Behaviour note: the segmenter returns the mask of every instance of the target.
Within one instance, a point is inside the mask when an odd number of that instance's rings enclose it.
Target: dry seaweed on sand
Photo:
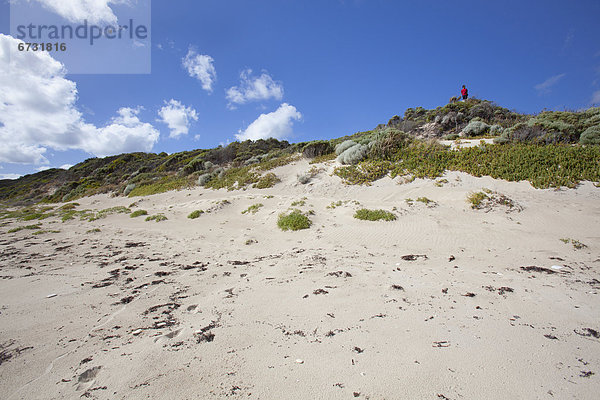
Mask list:
[[[590,328],[583,328],[582,330],[585,332],[580,332],[576,330],[574,330],[575,333],[581,336],[586,337],[593,337],[599,339],[600,339],[600,332],[597,331],[597,330]]]
[[[551,274],[555,274],[557,272],[555,271],[544,267],[532,266],[527,266],[525,267],[520,267],[521,270],[528,272],[535,272]]]
[[[401,256],[401,259],[405,261],[415,261],[420,258],[427,259],[428,259],[427,255],[419,255],[409,254],[411,255],[407,255]]]

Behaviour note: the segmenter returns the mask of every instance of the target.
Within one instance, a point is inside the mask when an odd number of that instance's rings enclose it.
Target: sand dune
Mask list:
[[[156,223],[118,213],[92,222],[43,220],[44,228],[61,232],[32,235],[29,230],[7,233],[24,222],[13,221],[2,226],[0,266],[0,391],[2,399],[201,399],[220,398],[283,399],[596,399],[600,383],[600,190],[587,182],[572,190],[537,190],[526,182],[514,183],[450,172],[443,183],[420,179],[402,185],[388,177],[368,186],[348,186],[332,175],[332,162],[307,185],[298,184],[297,176],[311,167],[305,159],[274,170],[283,181],[271,189],[236,191],[193,189],[133,199],[103,195],[78,200],[80,209],[103,209],[121,205],[165,215],[169,220]],[[313,210],[311,229],[285,233],[277,228],[277,217],[299,200],[301,211]],[[512,210],[502,204],[475,211],[466,200],[469,194],[484,188],[506,195],[516,206]],[[353,219],[354,212],[362,207],[392,211],[399,218],[388,223]],[[205,212],[197,219],[187,219],[188,213],[201,209]],[[255,214],[242,212],[257,203],[263,204]],[[422,196],[433,201],[429,204],[413,201]]]

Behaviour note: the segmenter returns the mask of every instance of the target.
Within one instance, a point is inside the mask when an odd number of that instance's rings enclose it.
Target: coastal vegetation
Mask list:
[[[575,187],[582,181],[600,182],[600,106],[581,111],[545,111],[532,115],[509,110],[487,100],[469,99],[468,101],[451,103],[433,109],[411,108],[371,130],[329,140],[319,140],[292,144],[274,139],[237,142],[211,149],[198,149],[171,154],[135,153],[86,160],[66,170],[50,169],[16,179],[0,181],[0,202],[6,207],[40,205],[51,207],[53,203],[70,202],[68,208],[27,211],[26,220],[40,220],[56,214],[68,220],[77,216],[88,218],[103,217],[87,215],[82,211],[76,212],[74,200],[91,195],[106,193],[119,196],[138,197],[201,186],[212,189],[242,190],[251,187],[266,189],[278,184],[279,179],[273,170],[304,157],[311,163],[324,163],[337,159],[340,165],[333,172],[346,184],[368,185],[382,177],[400,178],[403,183],[418,178],[437,179],[437,185],[443,185],[441,178],[446,171],[461,171],[478,177],[485,176],[512,181],[527,181],[537,188]],[[320,171],[314,168],[297,178],[300,183],[306,184]],[[486,143],[471,147],[462,147],[461,140],[486,139]]]

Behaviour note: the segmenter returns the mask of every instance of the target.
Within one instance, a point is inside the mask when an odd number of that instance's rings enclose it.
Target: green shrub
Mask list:
[[[338,156],[350,148],[357,145],[358,143],[353,140],[347,140],[335,146],[335,154]]]
[[[510,142],[510,138],[509,140],[506,136],[502,135],[503,136],[496,137],[493,139],[493,143],[498,144],[505,144]]]
[[[288,214],[280,213],[277,224],[279,228],[285,231],[291,230],[294,231],[311,228],[310,227],[312,223],[309,218],[300,211],[296,209]]]
[[[321,156],[327,155],[333,152],[334,150],[331,145],[328,141],[316,141],[305,145],[302,151],[303,156],[307,158],[313,158]]]
[[[159,222],[164,221],[168,219],[165,215],[161,214],[157,214],[157,215],[148,216],[145,220],[146,221],[154,221]]]
[[[393,221],[397,219],[396,215],[390,212],[383,210],[371,210],[363,208],[356,211],[354,218],[362,220],[375,221],[381,220],[388,221]]]
[[[196,219],[200,217],[204,212],[203,210],[196,210],[192,212],[187,216],[187,218],[192,219]]]
[[[477,117],[486,120],[491,121],[494,117],[494,108],[491,103],[487,102],[487,100],[475,105],[470,109],[469,114],[472,119]]]
[[[148,212],[145,210],[137,210],[133,212],[130,215],[131,218],[134,218],[145,215],[148,215]]]
[[[498,136],[502,134],[503,130],[504,130],[502,126],[495,124],[490,127],[490,134],[494,136]]]
[[[338,156],[338,161],[345,165],[352,165],[356,164],[362,160],[366,157],[369,151],[369,146],[362,144],[358,144],[347,149]]]
[[[127,196],[136,188],[136,184],[128,184],[125,188],[123,193],[126,197]]]
[[[273,187],[276,183],[280,182],[280,179],[273,173],[267,173],[258,180],[258,181],[253,187],[260,189],[264,189]]]
[[[248,207],[246,210],[242,211],[242,214],[247,214],[249,213],[256,214],[261,207],[263,207],[263,205],[262,203],[258,203]]]
[[[600,144],[600,125],[596,125],[598,126],[593,126],[586,129],[582,134],[580,138],[580,143],[585,145],[589,145]]]
[[[207,188],[217,189],[226,188],[229,190],[240,189],[248,185],[256,183],[260,180],[260,176],[252,170],[253,166],[244,166],[246,167],[231,168],[224,172],[222,176],[213,178],[204,185]]]
[[[201,186],[205,186],[212,178],[213,180],[213,174],[211,173],[206,173],[199,176],[197,181],[197,185]]]
[[[462,133],[463,135],[468,137],[479,136],[483,134],[490,129],[490,126],[484,122],[475,120],[473,120],[463,129]]]
[[[188,188],[191,186],[189,181],[187,178],[183,177],[166,176],[153,183],[146,184],[142,186],[138,186],[129,193],[129,197],[141,196],[145,196],[162,193],[173,190],[178,190],[184,188]]]
[[[482,208],[482,204],[484,200],[488,199],[488,195],[486,193],[482,192],[477,192],[470,194],[467,198],[468,202],[471,204],[471,208],[476,209]]]

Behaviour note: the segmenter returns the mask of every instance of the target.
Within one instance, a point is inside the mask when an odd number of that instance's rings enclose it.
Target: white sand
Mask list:
[[[442,187],[427,179],[401,185],[387,177],[368,187],[343,185],[338,177],[331,176],[332,164],[305,186],[297,183],[296,176],[310,168],[306,160],[274,170],[283,181],[271,189],[228,192],[194,189],[134,199],[102,195],[79,200],[81,210],[130,205],[134,201],[151,214],[164,213],[169,220],[157,223],[119,213],[94,222],[43,220],[44,228],[61,231],[34,236],[28,230],[7,234],[8,229],[31,222],[13,222],[0,227],[0,344],[6,357],[0,365],[0,398],[6,399],[209,399],[213,398],[292,399],[597,399],[600,386],[600,339],[591,334],[600,330],[600,190],[588,182],[573,190],[535,190],[527,182],[513,183],[449,172]],[[521,212],[509,212],[501,205],[488,212],[472,209],[465,199],[469,193],[484,188],[504,194],[524,208]],[[278,215],[306,196],[303,211],[314,210],[311,229],[282,233],[276,225]],[[396,209],[396,222],[370,222],[353,219],[356,208]],[[554,274],[519,269],[526,266],[559,267]],[[404,201],[424,196],[435,201],[434,207]],[[578,250],[559,239],[572,237],[588,246]],[[264,204],[255,215],[240,213],[256,202]],[[192,221],[186,216],[197,208],[209,212]],[[413,261],[402,260],[405,255],[426,255]],[[326,207],[336,201],[347,201],[333,210]],[[214,204],[226,198],[231,204]],[[101,233],[85,233],[97,227]]]

